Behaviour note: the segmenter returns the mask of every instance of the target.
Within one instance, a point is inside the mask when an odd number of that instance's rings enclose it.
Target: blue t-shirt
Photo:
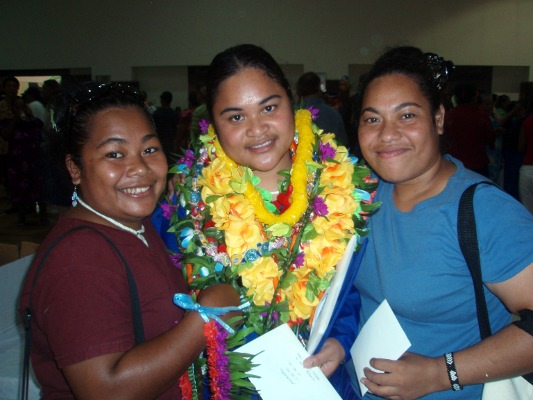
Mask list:
[[[370,238],[355,284],[361,295],[360,329],[383,300],[387,300],[412,344],[408,351],[427,356],[436,357],[448,352],[461,350],[480,341],[472,278],[458,244],[457,225],[458,204],[461,195],[468,186],[485,178],[465,168],[461,162],[448,156],[458,169],[450,178],[444,190],[439,194],[418,204],[410,212],[401,212],[394,205],[392,184],[380,182],[375,201],[383,202],[379,212],[370,218]],[[490,283],[505,281],[518,273],[533,262],[533,217],[521,204],[498,188],[488,185],[481,185],[476,189],[474,204],[483,280]],[[510,315],[501,301],[485,288],[486,298],[493,334],[509,324]],[[458,392],[447,391],[429,394],[423,399],[481,399],[482,385],[471,385]],[[378,397],[367,395],[370,399]]]

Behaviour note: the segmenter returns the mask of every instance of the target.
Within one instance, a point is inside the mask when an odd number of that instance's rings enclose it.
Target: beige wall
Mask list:
[[[446,1],[416,0],[374,0],[370,1],[348,0],[272,0],[268,1],[246,0],[85,0],[64,0],[34,1],[4,0],[0,17],[2,37],[0,41],[0,69],[71,68],[91,68],[92,75],[109,75],[112,80],[132,80],[137,67],[170,67],[208,64],[216,52],[237,43],[250,42],[264,46],[282,64],[303,65],[304,69],[327,73],[327,78],[336,79],[349,72],[350,65],[370,64],[384,46],[399,43],[407,43],[438,53],[460,65],[524,66],[529,67],[529,80],[533,80],[533,23],[533,0],[450,0]],[[181,77],[176,86],[184,85]]]

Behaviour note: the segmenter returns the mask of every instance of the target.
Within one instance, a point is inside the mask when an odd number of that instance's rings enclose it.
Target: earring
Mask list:
[[[71,202],[73,207],[76,207],[78,203],[78,197],[77,190],[77,186],[75,186],[74,189],[73,193],[71,197]]]

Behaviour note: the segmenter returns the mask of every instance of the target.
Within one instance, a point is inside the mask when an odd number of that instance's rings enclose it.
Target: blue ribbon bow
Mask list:
[[[218,317],[232,311],[240,311],[250,306],[250,302],[246,302],[238,306],[219,307],[215,308],[211,307],[205,307],[193,301],[190,295],[182,293],[178,293],[174,295],[173,303],[183,309],[189,311],[197,311],[205,322],[209,322],[210,318],[215,320],[227,331],[231,334],[235,333],[233,328],[232,328],[221,319]]]

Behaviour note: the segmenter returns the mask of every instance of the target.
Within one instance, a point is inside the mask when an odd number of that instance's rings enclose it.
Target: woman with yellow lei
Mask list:
[[[269,53],[255,45],[241,45],[227,49],[216,56],[210,65],[207,81],[207,106],[210,122],[202,122],[202,135],[170,171],[177,174],[176,185],[177,202],[163,208],[177,239],[179,251],[173,258],[184,273],[194,298],[195,291],[220,282],[231,283],[239,292],[243,301],[251,304],[243,312],[245,328],[241,335],[252,331],[260,335],[283,323],[288,323],[297,334],[305,334],[311,326],[315,309],[327,288],[352,236],[365,234],[365,219],[374,207],[370,200],[375,183],[369,179],[369,169],[348,154],[346,147],[336,145],[334,134],[321,132],[312,122],[314,110],[298,110],[294,113],[290,86],[281,69]]]

